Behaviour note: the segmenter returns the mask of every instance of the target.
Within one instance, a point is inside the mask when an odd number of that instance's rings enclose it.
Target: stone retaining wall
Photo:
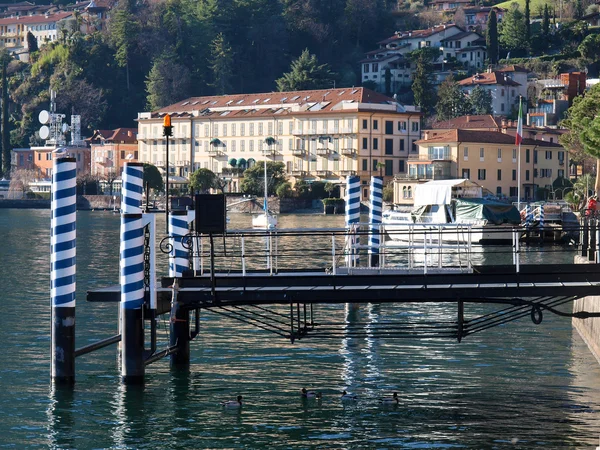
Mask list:
[[[572,318],[573,325],[587,345],[600,364],[600,318],[592,318],[582,319]],[[574,301],[573,306],[573,312],[583,311],[594,312],[600,312],[600,295],[598,296],[590,296],[580,299]],[[579,256],[575,256],[575,263],[580,264],[595,264],[586,258]]]

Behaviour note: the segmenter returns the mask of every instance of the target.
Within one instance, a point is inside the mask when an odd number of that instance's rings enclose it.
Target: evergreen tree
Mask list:
[[[586,58],[593,62],[599,61],[600,57],[600,35],[596,34],[591,34],[586,37],[578,47],[578,50],[584,58]]]
[[[315,55],[311,55],[308,49],[305,49],[297,60],[292,62],[290,72],[284,73],[282,77],[276,80],[279,91],[288,91],[303,90],[320,89],[332,87],[334,78],[327,64],[320,65]]]
[[[542,25],[542,38],[546,40],[549,39],[550,35],[550,16],[548,6],[546,3],[544,6]]]
[[[130,91],[130,63],[136,40],[139,29],[139,25],[134,14],[134,0],[119,0],[117,7],[113,9],[110,25],[110,35],[114,46],[116,50],[115,55],[115,59],[120,67],[124,67],[126,71],[127,83],[127,90]]]
[[[38,44],[37,39],[30,30],[27,34],[26,36],[28,49],[29,53],[32,53],[38,51]]]
[[[231,92],[231,86],[230,81],[232,77],[234,61],[231,47],[221,32],[219,33],[213,41],[211,45],[211,63],[210,67],[213,75],[213,81],[212,86],[214,86],[218,95],[223,95]]]
[[[472,107],[473,113],[478,115],[489,114],[493,114],[492,100],[492,96],[490,91],[485,89],[478,85],[473,90],[470,96],[470,102]]]
[[[510,51],[513,50],[524,50],[528,47],[527,32],[523,13],[520,11],[517,3],[512,3],[509,10],[505,14],[502,22],[499,28],[499,41],[503,48]]]
[[[176,61],[176,56],[171,54],[164,54],[155,59],[154,63],[146,81],[147,101],[148,108],[151,110],[156,110],[174,103],[190,96],[192,83],[189,69]]]
[[[217,177],[215,173],[210,170],[206,168],[200,168],[191,174],[190,179],[190,188],[194,191],[201,193],[205,193],[215,186]]]
[[[439,120],[447,120],[467,114],[471,113],[471,103],[454,79],[454,78],[451,74],[443,81],[438,90],[438,100],[436,106],[436,112]]]
[[[575,0],[574,3],[574,11],[573,11],[575,19],[579,20],[583,17],[584,13],[584,6],[582,0]]]
[[[596,84],[583,96],[575,97],[572,105],[568,110],[566,114],[566,119],[559,124],[570,131],[560,136],[559,141],[571,154],[571,159],[575,160],[583,154],[592,155],[597,161],[597,173],[600,173],[600,147],[598,144],[598,138],[600,107],[600,84]],[[600,175],[596,179],[595,193],[600,193]]]
[[[488,53],[489,60],[491,64],[497,64],[499,51],[498,44],[498,38],[497,17],[496,13],[494,9],[492,9],[488,17],[487,27],[486,32],[486,42]]]
[[[526,37],[528,43],[531,36],[531,30],[530,9],[530,0],[525,0],[525,9],[524,18],[526,29]]]
[[[418,54],[416,61],[416,67],[413,77],[412,90],[414,97],[414,104],[420,107],[422,112],[426,115],[431,111],[435,101],[435,92],[432,86],[430,75],[432,72],[432,66],[431,62],[427,60],[423,54]]]

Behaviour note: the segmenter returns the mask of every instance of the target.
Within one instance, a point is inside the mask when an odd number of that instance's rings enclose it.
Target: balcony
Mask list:
[[[318,177],[324,178],[328,177],[331,173],[331,171],[327,170],[317,170],[316,173]]]
[[[317,148],[316,150],[316,154],[319,156],[325,156],[325,157],[329,155],[330,154],[330,150],[327,148]]]
[[[306,154],[306,150],[304,149],[292,149],[291,152],[292,155],[295,156],[303,156]]]
[[[357,171],[353,170],[341,170],[340,172],[341,176],[347,177],[350,176],[355,176],[357,175]]]
[[[241,176],[245,170],[244,168],[236,167],[231,167],[229,168],[223,168],[221,172],[221,175],[230,176]]]
[[[420,161],[424,162],[431,161],[456,161],[456,157],[449,155],[429,155],[413,154],[408,156],[408,161]]]
[[[307,174],[307,172],[302,170],[292,170],[291,173],[292,176],[297,178],[301,178],[306,176]]]
[[[265,156],[274,156],[278,154],[277,149],[273,148],[269,149],[265,149],[261,150],[261,153]]]
[[[353,148],[345,148],[341,149],[341,154],[345,156],[355,157],[357,154],[357,150]]]
[[[206,150],[210,157],[218,157],[223,155],[224,154],[221,148],[210,146]]]
[[[293,135],[317,135],[317,129],[294,129],[292,132]]]

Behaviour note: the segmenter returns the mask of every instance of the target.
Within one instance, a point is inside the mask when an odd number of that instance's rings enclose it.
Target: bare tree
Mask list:
[[[31,169],[16,169],[11,172],[11,176],[9,188],[9,197],[15,198],[17,197],[16,192],[20,193],[19,198],[23,198],[30,189],[30,184],[36,180],[37,172]]]

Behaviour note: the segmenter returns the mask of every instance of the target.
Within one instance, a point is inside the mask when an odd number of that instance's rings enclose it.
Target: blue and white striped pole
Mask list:
[[[51,365],[51,376],[53,382],[61,384],[73,384],[75,380],[75,313],[76,299],[75,294],[76,286],[76,158],[58,158],[54,160],[51,189],[51,304],[52,308]]]
[[[347,237],[346,246],[347,250],[346,259],[346,263],[347,267],[353,267],[359,265],[358,249],[354,247],[359,244],[359,238],[356,234],[356,230],[354,225],[360,223],[360,178],[357,176],[350,176],[347,178],[345,214],[345,222],[347,233]]]
[[[188,367],[190,360],[190,315],[189,310],[185,309],[182,303],[173,298],[171,304],[170,337],[170,344],[172,347],[177,346],[178,351],[170,355],[170,363],[171,367]],[[188,269],[189,264],[188,255],[188,250],[184,249],[183,240],[188,233],[188,211],[171,211],[169,218],[169,234],[171,246],[171,250],[169,256],[169,277],[178,278],[182,277],[184,271]]]
[[[530,228],[533,221],[533,212],[530,204],[528,204],[526,205],[525,224],[527,229],[529,229]]]
[[[120,256],[121,313],[122,358],[121,373],[123,382],[129,384],[136,384],[143,383],[145,374],[143,312],[144,296],[144,231],[141,204],[143,188],[143,163],[126,163],[123,172]]]
[[[540,241],[543,242],[544,240],[544,227],[545,223],[544,210],[544,206],[542,203],[539,208],[539,229]]]
[[[383,178],[374,176],[371,178],[370,201],[369,225],[370,229],[369,238],[369,245],[370,265],[374,267],[379,265],[379,255],[381,239],[380,229],[382,221],[383,188]]]
[[[184,271],[188,269],[189,265],[189,261],[188,250],[184,249],[183,240],[189,231],[188,226],[188,211],[171,211],[169,218],[169,235],[171,246],[171,250],[169,254],[169,277],[182,277]]]

